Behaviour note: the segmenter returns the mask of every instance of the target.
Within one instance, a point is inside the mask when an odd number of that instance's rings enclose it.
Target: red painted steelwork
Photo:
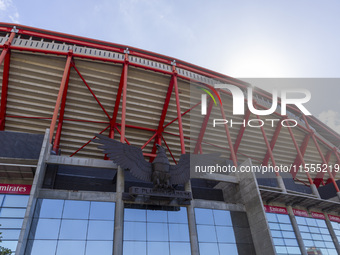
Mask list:
[[[81,79],[88,89],[96,101],[104,112],[110,121],[110,117],[109,115],[102,104],[100,102],[96,96],[93,91],[88,84],[84,78],[79,71],[77,67],[73,64],[72,65]]]
[[[64,67],[64,72],[60,86],[58,95],[55,106],[54,111],[51,122],[50,129],[50,138],[49,142],[52,143],[54,132],[55,127],[58,114],[62,98],[64,89],[66,84],[67,78],[69,74],[71,65],[72,57],[72,51],[70,51],[67,58],[65,68]]]
[[[64,90],[61,104],[60,108],[58,124],[54,142],[53,147],[54,148],[52,148],[55,153],[58,154],[61,136],[62,129],[64,118],[65,108],[66,104],[66,100],[67,96],[68,88],[70,72],[70,70],[67,75],[67,77]],[[72,63],[71,64],[72,66]]]
[[[298,154],[297,155],[291,169],[291,173],[294,179],[296,176],[299,168],[302,163],[302,162]],[[300,151],[302,156],[304,157],[306,150],[307,149],[310,138],[310,134],[306,134],[302,143],[300,147]],[[295,172],[294,170],[295,168]]]
[[[156,153],[157,147],[156,149],[156,144],[157,144],[161,145],[161,141],[162,133],[164,129],[164,124],[170,101],[174,85],[174,76],[171,76],[171,77],[168,88],[164,103],[157,131],[157,135],[155,138],[154,144],[152,150],[152,154]],[[153,159],[154,158],[150,158],[151,163]]]
[[[241,125],[238,135],[234,144],[234,150],[236,155],[237,155],[238,149],[242,140],[244,132],[245,132],[246,126],[247,125],[243,125],[242,127]],[[251,113],[249,109],[248,109],[244,117],[245,123],[247,123],[249,119]]]
[[[5,57],[3,71],[2,87],[0,111],[0,131],[2,131],[5,129],[6,113],[7,106],[8,86],[9,75],[10,65],[10,56],[11,52],[9,50],[5,55]]]
[[[340,192],[339,188],[334,178],[329,169],[328,164],[325,158],[317,141],[315,135],[314,131],[312,131],[308,123],[307,119],[304,114],[303,116],[302,116],[305,122],[308,129],[310,130],[312,138],[317,149],[322,160],[323,164],[325,164],[325,165],[327,169],[328,175],[329,173],[329,178],[331,178],[331,180],[336,190],[336,192]]]
[[[121,128],[121,132],[120,141],[123,143],[125,140],[125,131],[126,125],[125,127],[126,113],[127,88],[128,62],[128,56],[129,55],[125,54],[125,62],[123,68],[123,87],[122,91],[123,95],[122,101]]]
[[[281,122],[282,118],[278,123],[276,127],[270,143],[270,150],[272,151],[274,149],[275,145],[280,133],[282,127]],[[268,165],[269,159],[270,157],[270,153],[268,149],[266,153],[266,154],[262,162],[262,165]]]
[[[273,155],[271,147],[267,138],[267,136],[263,127],[263,126],[260,127],[267,149],[267,153],[268,152],[274,168],[276,167],[276,163],[274,157],[274,155]],[[275,171],[276,176],[280,176],[279,172],[277,171]],[[257,114],[256,116],[259,121],[261,120],[259,116]]]
[[[335,148],[337,147],[333,148],[334,155],[336,156],[336,164],[340,165],[340,159],[337,148]],[[328,178],[326,182],[326,184],[328,184],[332,182],[332,179],[330,178]],[[335,179],[335,177],[338,171],[333,171],[332,174]]]
[[[324,186],[323,180],[325,172],[321,171],[320,173],[319,171],[314,179],[314,184],[317,186],[315,187],[319,187],[322,182]],[[327,165],[328,165],[331,155],[334,152],[331,150],[327,152],[325,159],[327,163]]]
[[[229,147],[230,148],[231,156],[234,166],[238,167],[238,162],[237,157],[234,151],[234,149],[231,138],[228,126],[226,125],[228,124],[224,124],[225,128],[225,130]],[[226,116],[222,105],[220,103],[220,112],[221,110],[222,119],[226,119]]]
[[[174,65],[173,67],[173,72],[174,70],[173,78],[175,91],[176,101],[177,114],[179,130],[180,137],[181,151],[182,154],[185,154],[185,147],[183,129],[182,122],[182,118],[180,104],[179,93],[177,81],[177,73]]]
[[[288,126],[287,128],[289,132],[291,137],[296,150],[298,154],[299,158],[301,161],[304,167],[305,172],[308,179],[310,185],[314,184],[313,183],[313,181],[309,173],[305,167],[305,162],[303,156],[297,143],[294,135],[291,129],[292,128]]]
[[[207,111],[207,113],[204,118],[199,135],[197,139],[196,145],[194,150],[194,154],[198,154],[199,150],[201,153],[202,149],[202,143],[203,139],[206,129],[211,113],[214,102],[212,101],[214,100],[210,100]]]
[[[113,115],[111,119],[110,125],[110,130],[109,137],[112,139],[114,139],[114,131],[116,124],[118,114],[121,98],[122,90],[123,92],[124,83],[126,80],[125,74],[127,73],[127,70],[124,70],[128,68],[128,63],[126,62],[124,62],[121,75],[120,81],[116,97],[114,111],[113,110]],[[127,56],[124,58],[127,59]]]
[[[11,33],[8,39],[4,44],[2,47],[3,49],[0,55],[0,65],[1,65],[5,58],[5,57],[10,50],[10,46],[16,34],[15,32],[11,32]]]

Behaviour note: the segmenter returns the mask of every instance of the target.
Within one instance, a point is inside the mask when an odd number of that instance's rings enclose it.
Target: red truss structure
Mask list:
[[[200,97],[192,97],[190,90],[196,84],[210,88],[217,83],[233,84],[244,91],[249,85],[243,81],[190,64],[180,60],[136,48],[19,25],[0,23],[0,46],[2,50],[0,57],[1,71],[1,87],[0,130],[36,133],[45,133],[46,127],[50,129],[50,141],[56,154],[73,157],[102,158],[102,153],[90,141],[99,133],[142,148],[145,156],[152,162],[156,152],[156,143],[166,147],[170,158],[176,163],[180,155],[187,152],[196,153],[206,153],[217,149],[236,164],[250,157],[255,165],[282,165],[300,167],[306,171],[290,172],[297,183],[318,186],[332,183],[338,193],[337,176],[333,166],[340,163],[339,150],[340,136],[335,132],[312,116],[305,116],[296,108],[289,106],[286,117],[275,111],[270,117],[281,120],[294,119],[298,122],[297,128],[277,126],[271,127],[250,128],[242,125],[231,127],[225,124],[222,129],[212,131],[209,122],[213,118],[226,119],[231,116],[232,100],[229,91],[218,89],[224,105],[214,106],[212,101],[208,104],[206,116],[202,116],[200,126],[193,130],[190,121],[190,115],[200,110]],[[258,109],[268,109],[267,104],[271,105],[272,95],[259,89],[254,89],[254,100]],[[325,172],[314,173],[307,170],[306,164],[320,164],[327,165]],[[253,119],[261,120],[261,116],[256,116],[247,109],[244,116],[238,116],[235,120],[239,121]],[[0,176],[10,177],[11,173],[3,171]]]

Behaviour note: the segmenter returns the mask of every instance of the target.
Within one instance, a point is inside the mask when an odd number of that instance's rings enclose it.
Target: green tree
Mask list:
[[[12,251],[10,249],[0,246],[0,255],[11,255],[12,253]],[[0,231],[0,243],[2,242],[2,238],[1,234],[2,234]]]

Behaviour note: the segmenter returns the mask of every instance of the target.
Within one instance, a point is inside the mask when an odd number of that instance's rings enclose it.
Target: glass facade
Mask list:
[[[95,254],[108,255],[112,255],[114,227],[114,218],[115,204],[112,202],[99,202],[83,201],[65,200],[39,199],[36,207],[25,254],[29,255],[90,255]]]
[[[238,254],[236,242],[230,212],[228,211],[211,209],[195,208],[196,225],[197,229],[200,255],[219,255],[226,254],[231,255]]]
[[[8,248],[15,252],[20,233],[29,197],[28,195],[20,195],[0,194],[0,230],[2,238],[2,243],[0,243],[2,247]]]
[[[337,236],[337,240],[340,245],[340,223],[336,222],[331,222],[333,228],[336,236]]]
[[[266,215],[271,233],[276,252],[278,255],[291,254],[297,254],[295,255],[301,254],[299,246],[290,220],[289,216],[284,214],[266,213]]]
[[[186,208],[180,207],[180,211],[160,211],[141,209],[135,209],[125,208],[124,213],[124,234],[123,255],[132,255],[136,254],[141,255],[156,255],[160,254],[165,255],[191,255],[187,213]]]
[[[319,219],[309,218],[296,216],[297,223],[306,249],[309,254],[335,255],[338,254],[336,250],[328,229],[325,220]]]

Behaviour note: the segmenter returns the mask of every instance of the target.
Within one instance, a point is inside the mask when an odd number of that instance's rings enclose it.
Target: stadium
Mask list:
[[[340,254],[340,194],[339,189],[340,135],[311,115],[307,115],[295,104],[287,105],[285,115],[280,106],[273,103],[275,96],[248,83],[177,59],[136,48],[21,25],[0,23],[1,68],[0,95],[0,228],[2,239],[0,246],[10,249],[15,255],[84,255],[101,254],[128,255],[177,254],[182,255],[249,254]],[[169,188],[164,185],[157,190],[152,182],[144,179],[109,159],[117,154],[104,153],[98,146],[97,134],[117,141],[124,149],[133,147],[141,153],[143,159],[136,162],[151,165],[160,153],[159,144],[165,150],[170,169],[179,169],[184,160],[183,153],[198,160],[206,155],[219,154],[219,160],[213,162],[215,171],[193,171],[190,165],[190,179],[183,178]],[[251,90],[253,101],[244,99],[242,105],[244,112],[240,115],[233,115],[235,100],[232,91],[217,87],[225,83],[246,95]],[[269,110],[275,106],[266,117],[255,112]],[[213,126],[213,120],[224,120],[219,125]],[[234,125],[226,123],[232,117]],[[219,172],[215,169],[230,169]]]

